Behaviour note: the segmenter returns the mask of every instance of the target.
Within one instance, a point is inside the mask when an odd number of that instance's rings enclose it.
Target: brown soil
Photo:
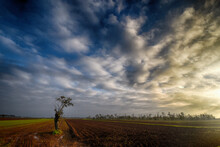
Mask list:
[[[97,147],[104,146],[167,146],[206,146],[211,147],[220,145],[220,129],[207,129],[185,128],[179,128],[163,126],[144,125],[138,124],[133,124],[116,122],[98,121],[87,120],[73,119],[68,119],[65,121],[61,119],[60,127],[64,134],[58,135],[53,135],[52,133],[54,129],[54,124],[53,120],[45,122],[10,128],[0,129],[0,146],[25,147],[34,146],[45,147],[49,146],[53,147],[64,146],[74,146],[78,147],[85,146],[93,146]]]
[[[52,133],[54,129],[54,122],[52,121],[44,122],[36,124],[29,125],[17,127],[15,128],[1,129],[0,132],[0,146],[14,146],[23,147],[28,146],[26,147],[33,146],[45,147],[68,146],[83,146],[83,145],[75,141],[70,134],[70,132],[69,128],[63,119],[60,124],[63,134],[59,135],[53,135]]]
[[[79,141],[84,143],[88,146],[208,146],[208,147],[220,145],[220,129],[207,129],[185,128],[179,128],[162,126],[158,126],[135,124],[129,124],[117,122],[109,122],[99,121],[85,120],[69,119],[66,120],[68,124],[72,129],[73,132],[78,140]]]
[[[123,122],[138,123],[142,123],[157,124],[173,125],[177,125],[192,126],[205,126],[203,127],[209,126],[216,127],[220,127],[220,124],[218,122],[220,121],[216,120],[216,123],[211,123],[210,124],[210,120],[206,120],[200,121],[201,120],[187,121],[188,120],[177,121],[173,120],[175,121],[168,121],[152,120],[108,120],[111,121]],[[211,121],[214,122],[212,119]]]

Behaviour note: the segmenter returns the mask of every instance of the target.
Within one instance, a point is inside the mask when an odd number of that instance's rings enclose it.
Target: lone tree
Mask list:
[[[55,129],[58,130],[59,128],[58,129],[59,120],[63,113],[63,109],[66,107],[75,105],[71,102],[72,99],[70,97],[66,98],[65,96],[61,96],[58,98],[56,98],[56,102],[57,102],[54,110],[55,112],[55,116],[54,121],[55,125]]]

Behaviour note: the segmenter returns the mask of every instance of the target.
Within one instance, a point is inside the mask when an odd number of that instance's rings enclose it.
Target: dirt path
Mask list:
[[[62,120],[60,125],[62,126],[61,128],[63,132],[63,136],[62,139],[59,140],[59,146],[64,146],[79,147],[85,147],[86,145],[77,141],[77,138],[73,131],[71,127],[70,128],[65,120]]]

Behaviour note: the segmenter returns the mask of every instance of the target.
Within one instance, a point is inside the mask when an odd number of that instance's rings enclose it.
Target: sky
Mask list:
[[[163,112],[194,114],[208,113],[220,118],[220,0],[189,0],[185,1],[177,0],[131,0],[127,1],[119,0],[21,0],[0,0],[0,114],[11,114],[21,116],[44,117],[54,117],[55,98],[62,96],[71,97],[74,107],[64,109],[64,117],[84,117],[97,114],[141,114]]]

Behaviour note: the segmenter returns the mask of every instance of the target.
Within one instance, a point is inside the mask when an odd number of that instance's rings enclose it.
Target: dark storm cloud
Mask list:
[[[0,4],[0,93],[1,100],[0,107],[0,113],[9,113],[18,115],[41,116],[53,116],[54,98],[63,95],[72,97],[76,107],[65,110],[67,115],[84,116],[100,113],[141,113],[172,110],[189,111],[199,112],[199,105],[203,106],[205,112],[216,111],[218,107],[213,103],[219,103],[218,99],[219,78],[219,41],[219,2],[214,0],[197,2],[193,1],[177,1],[173,0],[159,1],[119,1],[115,0],[101,1],[70,1],[66,0],[44,1],[36,1],[2,0]],[[208,100],[213,93],[215,93],[212,99]]]

